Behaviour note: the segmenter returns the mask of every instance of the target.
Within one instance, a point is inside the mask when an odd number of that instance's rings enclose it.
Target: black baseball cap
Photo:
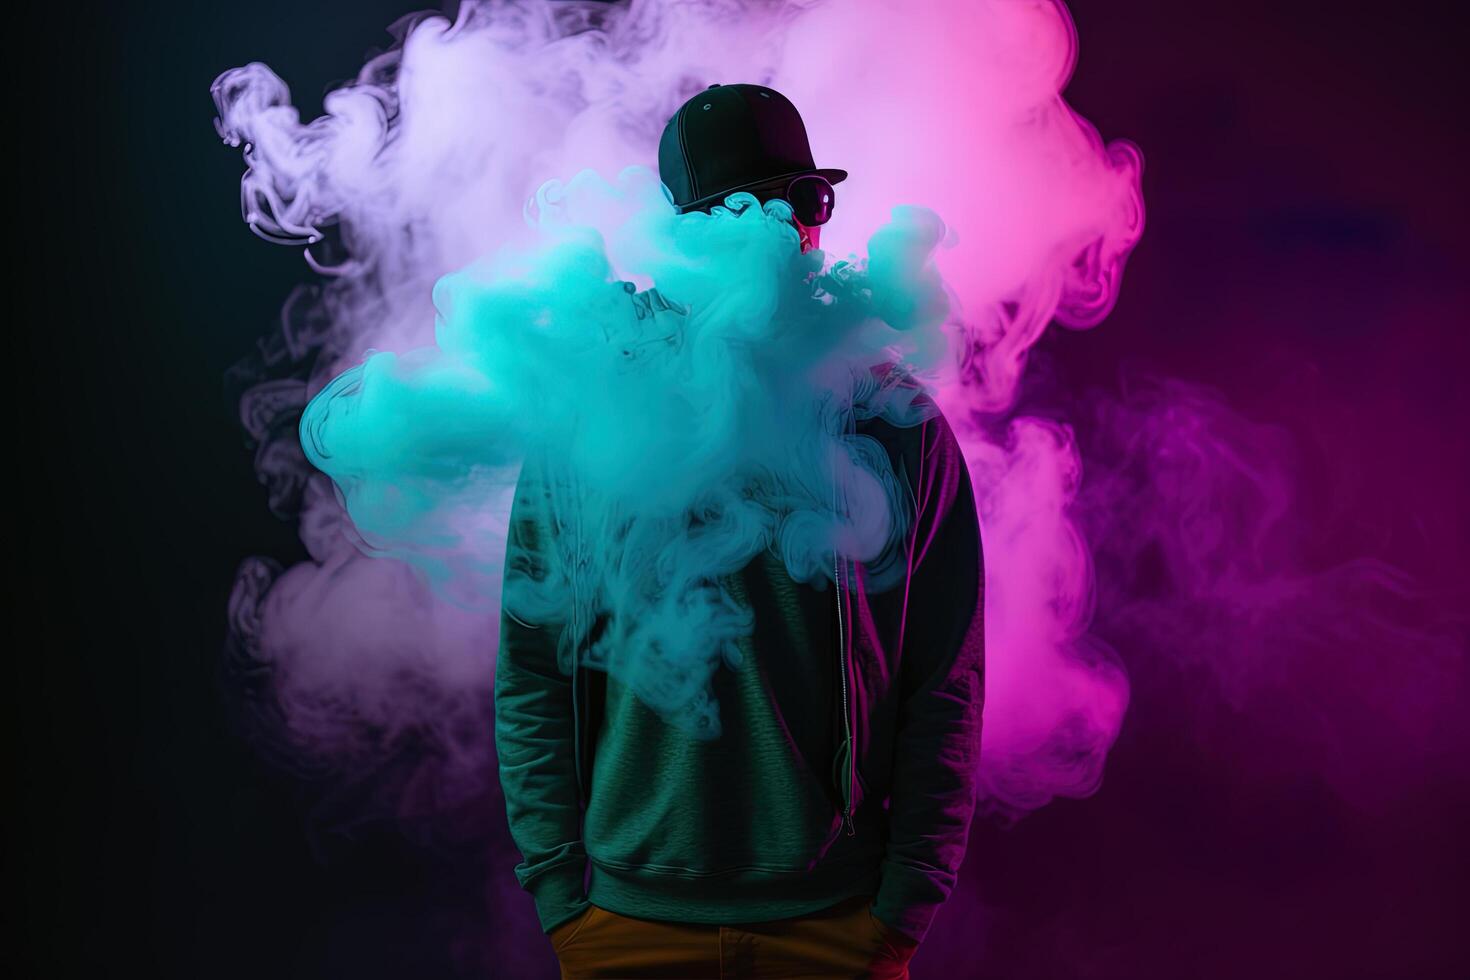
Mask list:
[[[720,204],[725,197],[736,192],[783,188],[793,177],[817,174],[834,184],[847,178],[847,170],[815,167],[804,123],[794,105],[782,93],[758,84],[715,84],[685,102],[668,122],[661,137],[658,154],[660,178],[669,189],[679,214]]]

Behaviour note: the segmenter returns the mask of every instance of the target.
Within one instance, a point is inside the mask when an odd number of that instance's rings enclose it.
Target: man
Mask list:
[[[906,576],[899,586],[869,595],[862,563],[834,562],[835,589],[798,584],[769,548],[723,584],[755,614],[740,666],[717,672],[712,682],[724,729],[715,740],[684,738],[604,671],[558,669],[558,631],[504,610],[495,688],[496,736],[510,829],[525,860],[515,869],[561,962],[564,977],[907,976],[909,960],[954,886],[973,811],[983,695],[983,556],[970,478],[953,432],[938,411],[923,424],[901,429],[875,417],[851,425],[886,448],[895,473],[913,492]],[[660,175],[680,212],[710,208],[738,189],[791,202],[803,249],[815,247],[845,171],[815,169],[801,116],[783,95],[760,85],[718,85],[687,101],[665,128],[659,151]],[[563,525],[546,507],[545,466],[529,460],[516,491],[507,550],[506,581],[546,567],[537,556]]]

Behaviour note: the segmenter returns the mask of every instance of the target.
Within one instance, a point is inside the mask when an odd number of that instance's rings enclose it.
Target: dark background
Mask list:
[[[29,976],[414,977],[521,975],[495,944],[540,948],[540,934],[496,938],[485,881],[509,872],[366,828],[355,841],[308,834],[321,801],[304,782],[268,764],[235,730],[217,679],[234,568],[247,555],[304,558],[292,527],[270,516],[223,375],[274,322],[290,285],[311,279],[299,253],[252,237],[238,216],[239,153],[216,140],[208,85],[221,70],[260,59],[286,79],[307,118],[328,86],[352,76],[393,19],[415,8],[373,0],[328,4],[272,1],[244,4],[161,3],[31,11],[38,23],[13,22],[14,111],[36,134],[9,151],[27,172],[10,186],[11,242],[25,265],[10,290],[20,362],[12,375],[21,444],[9,476],[23,500],[13,513],[23,544],[7,656],[13,723],[7,879],[23,903],[11,916]],[[1090,333],[1056,331],[1042,342],[1037,364],[1068,385],[1111,384],[1128,358],[1219,387],[1244,414],[1281,423],[1355,475],[1350,496],[1327,484],[1307,488],[1346,512],[1342,555],[1371,551],[1427,582],[1463,584],[1467,482],[1465,163],[1463,41],[1447,12],[1418,6],[1081,0],[1071,5],[1082,53],[1066,98],[1108,138],[1128,137],[1143,147],[1148,225],[1111,318]],[[1247,715],[1214,742],[1176,738],[1178,681],[1133,664],[1134,700],[1099,794],[1052,805],[1011,829],[978,824],[965,874],[997,916],[974,936],[974,977],[1430,977],[1464,975],[1466,769],[1437,769],[1380,808],[1361,812],[1288,766],[1255,780],[1225,766],[1212,782],[1210,751],[1271,753]],[[938,950],[915,959],[914,976],[937,975]]]

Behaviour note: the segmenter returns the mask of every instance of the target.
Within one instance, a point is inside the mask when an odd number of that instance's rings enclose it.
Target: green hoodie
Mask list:
[[[974,808],[983,696],[983,558],[971,482],[957,442],[942,413],[906,429],[876,418],[855,421],[852,431],[880,442],[911,493],[911,535],[900,558],[908,572],[895,588],[868,594],[863,563],[843,563],[840,587],[820,590],[794,580],[769,549],[724,582],[733,597],[754,612],[754,633],[741,641],[742,665],[718,670],[711,682],[720,707],[721,737],[692,739],[673,728],[603,671],[558,666],[559,623],[538,626],[504,609],[495,684],[496,743],[511,835],[525,859],[514,871],[534,901],[545,933],[594,904],[620,914],[646,919],[731,924],[803,915],[859,894],[874,894],[873,915],[919,942],[954,886]],[[540,488],[545,469],[528,463],[516,489],[507,548],[506,580],[546,567],[536,558],[558,525]]]

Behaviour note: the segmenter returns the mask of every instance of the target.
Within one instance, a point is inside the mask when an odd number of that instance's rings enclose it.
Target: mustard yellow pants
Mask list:
[[[807,916],[730,926],[653,921],[628,917],[594,906],[549,934],[560,963],[562,980],[592,978],[712,978],[874,978],[908,980],[908,963],[917,947],[908,937],[891,929],[870,913],[871,896],[858,896]]]

